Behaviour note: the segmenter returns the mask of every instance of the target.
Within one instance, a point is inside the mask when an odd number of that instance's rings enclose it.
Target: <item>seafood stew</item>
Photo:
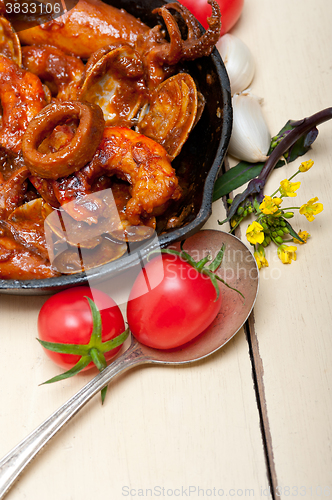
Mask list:
[[[25,196],[23,206],[7,224],[0,223],[4,236],[13,231],[27,212],[34,213],[34,229],[30,233],[30,243],[40,240],[44,220],[55,207],[54,198],[62,210],[62,199],[68,208],[61,213],[66,217],[73,214],[76,221],[75,231],[90,230],[94,223],[92,214],[87,214],[91,224],[86,224],[86,218],[75,217],[75,213],[82,212],[83,204],[73,202],[77,192],[89,181],[89,191],[84,191],[90,205],[107,204],[106,195],[111,189],[120,214],[123,231],[119,230],[111,215],[100,218],[105,226],[114,224],[108,238],[100,238],[100,234],[87,239],[86,252],[92,254],[93,248],[99,248],[99,256],[93,257],[89,275],[102,279],[126,269],[136,262],[135,252],[128,255],[126,242],[133,241],[133,248],[139,248],[142,255],[146,254],[156,245],[164,246],[193,234],[204,224],[211,211],[213,185],[226,151],[230,135],[232,118],[228,78],[221,60],[215,48],[210,56],[189,57],[176,63],[176,71],[164,64],[160,78],[160,71],[154,71],[148,85],[150,93],[158,88],[155,99],[149,100],[149,108],[159,113],[169,97],[175,95],[179,87],[184,89],[185,99],[191,103],[196,99],[200,119],[192,120],[193,112],[189,111],[182,121],[181,133],[177,134],[170,128],[172,136],[180,135],[180,147],[174,147],[174,141],[166,141],[170,136],[160,137],[157,120],[146,114],[137,126],[137,108],[143,108],[142,103],[121,117],[122,122],[111,122],[114,109],[107,115],[102,101],[94,89],[99,77],[104,81],[109,60],[121,70],[121,59],[130,60],[137,86],[135,92],[143,102],[145,89],[140,88],[139,63],[133,50],[116,42],[109,52],[99,54],[96,62],[91,62],[94,73],[83,89],[85,96],[82,102],[90,101],[89,107],[103,110],[105,124],[101,141],[97,136],[97,153],[85,166],[77,168],[77,159],[73,160],[74,171],[60,173],[57,178],[49,179],[45,173],[48,167],[42,162],[42,171],[35,170],[37,163],[31,152],[36,152],[29,137],[32,119],[23,140],[23,159],[15,156],[15,167],[10,167],[22,184],[28,177],[31,190],[40,194],[38,198]],[[146,205],[138,193],[135,199],[127,174],[132,167],[126,163],[127,172],[119,174],[117,167],[111,164],[110,159],[119,144],[127,142],[138,144],[135,161],[144,154],[151,158],[157,156],[162,163],[162,182],[156,181],[162,188],[157,197],[151,196],[154,190],[145,185]],[[21,279],[0,279],[1,293],[43,293],[87,282],[86,274],[78,264],[71,274],[70,265],[66,268],[68,255],[65,256],[53,276],[41,274],[36,280],[32,275]],[[133,2],[124,0],[117,2],[112,0],[112,5],[124,9],[152,28],[156,26],[156,15],[159,22],[164,23],[162,17],[151,11],[167,3],[160,0]],[[55,150],[59,141],[64,150],[77,131],[78,115],[71,123],[66,119],[60,119],[57,137],[43,137],[39,141],[38,152]],[[81,70],[79,63],[71,70],[76,76],[70,89],[57,85],[63,96],[52,96],[48,104],[43,104],[37,114],[37,126],[44,114],[49,118],[56,99],[61,103],[56,109],[62,113],[68,102],[68,91],[78,101],[75,88],[77,75]],[[33,58],[29,55],[38,48],[23,44],[23,61],[33,66]],[[56,237],[60,236],[56,221],[51,216],[47,225]],[[144,146],[151,144],[152,148],[142,151],[140,138],[144,134]],[[38,259],[43,257],[40,243],[37,254]],[[101,170],[107,167],[109,175],[100,175]],[[61,49],[52,47],[47,56]],[[88,95],[98,96],[93,103]],[[204,110],[200,103],[201,99],[205,100]],[[168,158],[162,159],[166,148]],[[121,83],[128,87],[120,75]],[[88,63],[83,59],[86,71]],[[14,242],[22,244],[18,237]],[[22,246],[26,251],[26,240]],[[44,268],[39,261],[39,269]],[[156,231],[158,239],[153,237]]]

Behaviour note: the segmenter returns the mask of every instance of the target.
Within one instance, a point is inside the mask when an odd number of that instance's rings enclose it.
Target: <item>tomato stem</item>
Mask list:
[[[102,322],[100,312],[94,301],[88,297],[84,297],[87,299],[91,312],[93,325],[90,340],[88,344],[67,344],[47,342],[37,338],[39,342],[44,348],[54,352],[65,354],[77,355],[81,356],[77,364],[67,371],[44,382],[43,384],[53,383],[76,375],[92,362],[93,362],[100,372],[106,368],[107,364],[104,354],[121,345],[129,337],[129,327],[119,335],[108,341],[102,342]],[[104,402],[107,390],[106,386],[101,392],[102,403]]]
[[[218,252],[215,258],[211,261],[212,258],[210,254],[197,262],[183,249],[185,241],[184,239],[180,244],[180,251],[169,248],[163,249],[159,249],[161,253],[176,255],[196,269],[199,272],[209,277],[215,289],[216,293],[216,297],[215,301],[218,300],[220,293],[220,289],[218,285],[218,281],[222,282],[226,286],[232,290],[237,292],[245,299],[244,295],[237,289],[232,287],[220,277],[215,273],[218,269],[222,263],[224,256],[226,247],[223,243],[221,248]],[[206,265],[209,261],[210,263],[207,267]],[[150,253],[154,253],[154,251]]]

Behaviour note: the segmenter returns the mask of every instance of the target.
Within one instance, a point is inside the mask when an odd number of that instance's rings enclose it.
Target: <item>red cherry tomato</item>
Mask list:
[[[65,290],[54,295],[45,302],[40,311],[38,319],[38,326],[39,338],[44,341],[55,343],[80,345],[89,343],[92,331],[93,325],[92,313],[86,296],[94,301],[101,315],[102,329],[101,340],[104,342],[112,339],[125,331],[125,326],[122,314],[119,308],[113,300],[106,294],[96,289],[85,286]],[[79,355],[59,353],[45,349],[46,354],[57,364],[62,367],[68,369],[72,368],[80,359]],[[119,351],[121,345],[103,354],[107,362],[111,358]],[[94,363],[90,363],[84,370],[91,368]]]
[[[189,341],[204,331],[211,323],[219,312],[221,303],[221,293],[218,298],[216,291],[209,277],[202,274],[177,255],[162,254],[162,263],[164,274],[158,286],[149,286],[149,277],[155,278],[160,272],[160,257],[152,259],[139,274],[130,293],[127,309],[127,319],[129,327],[134,336],[142,343],[153,348],[166,349],[177,347]]]
[[[221,35],[227,33],[235,24],[239,18],[243,8],[244,0],[217,0],[220,7],[221,13]],[[208,28],[207,19],[211,14],[211,6],[207,2],[207,0],[179,0],[181,4],[188,8],[197,19],[203,26],[204,28]]]

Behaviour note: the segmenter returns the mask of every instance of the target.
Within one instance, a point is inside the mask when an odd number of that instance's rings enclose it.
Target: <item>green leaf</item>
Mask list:
[[[108,387],[107,384],[101,391],[101,396],[102,404],[104,404],[105,399]]]
[[[57,382],[67,378],[69,378],[77,374],[91,362],[91,358],[90,355],[88,356],[82,356],[80,360],[76,363],[76,365],[69,370],[63,373],[48,380],[41,385],[46,384]]]
[[[224,256],[226,246],[223,244],[216,257],[215,258],[207,268],[208,269],[212,272],[215,272],[221,264]]]
[[[106,368],[107,364],[104,354],[98,351],[98,349],[94,348],[92,348],[89,353],[93,362],[100,372]]]
[[[237,289],[230,286],[230,285],[217,275],[215,275],[216,279],[220,281],[226,286],[230,289],[240,294],[245,301],[245,296]]]
[[[108,341],[103,342],[99,348],[100,353],[105,353],[115,348],[124,343],[124,341],[128,338],[129,334],[129,328],[127,328],[124,332],[119,335]]]
[[[93,345],[99,341],[97,340],[101,341],[102,331],[102,322],[100,312],[96,305],[94,301],[89,298],[90,297],[85,296],[85,297],[88,301],[92,316],[93,324],[93,328],[90,340],[90,344]]]
[[[90,352],[90,355],[94,363],[101,373],[107,366],[107,363],[104,354],[100,352],[96,348],[92,348]],[[105,400],[108,387],[107,384],[101,391],[101,398],[102,404],[103,404]]]
[[[286,226],[289,230],[289,234],[294,238],[298,239],[300,242],[305,243],[305,241],[301,238],[300,237],[295,231],[292,227],[290,223],[287,220],[283,219],[285,221],[286,225]]]
[[[38,342],[45,348],[53,352],[61,353],[66,354],[70,354],[83,356],[87,354],[89,349],[88,345],[65,344],[57,343],[53,343],[41,340],[42,339],[37,338]]]
[[[200,261],[196,263],[196,269],[200,272],[211,259],[211,255],[210,254],[208,255],[200,260]]]
[[[259,175],[265,163],[261,162],[255,164],[243,161],[241,161],[216,180],[214,187],[213,198],[214,202],[223,196],[227,195],[236,189],[245,184]],[[318,131],[316,127],[314,127],[307,133],[302,135],[288,151],[284,155],[286,162],[282,159],[279,160],[274,168],[279,168],[305,154],[310,148],[312,144],[317,137]],[[289,120],[285,125],[271,141],[271,145],[268,154],[269,156],[279,143],[287,134],[291,130],[295,128],[291,123],[298,123]]]
[[[260,173],[264,165],[264,163],[251,164],[247,162],[241,162],[233,167],[215,181],[213,196],[213,201],[217,200],[223,196],[227,195],[239,187],[255,177]]]

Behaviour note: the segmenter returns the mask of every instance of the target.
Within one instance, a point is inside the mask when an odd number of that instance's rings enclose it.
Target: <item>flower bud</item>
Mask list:
[[[294,217],[294,213],[292,212],[288,212],[282,215],[284,216],[284,217],[288,219]]]
[[[282,244],[283,242],[283,238],[281,236],[277,236],[275,239],[276,242]]]

